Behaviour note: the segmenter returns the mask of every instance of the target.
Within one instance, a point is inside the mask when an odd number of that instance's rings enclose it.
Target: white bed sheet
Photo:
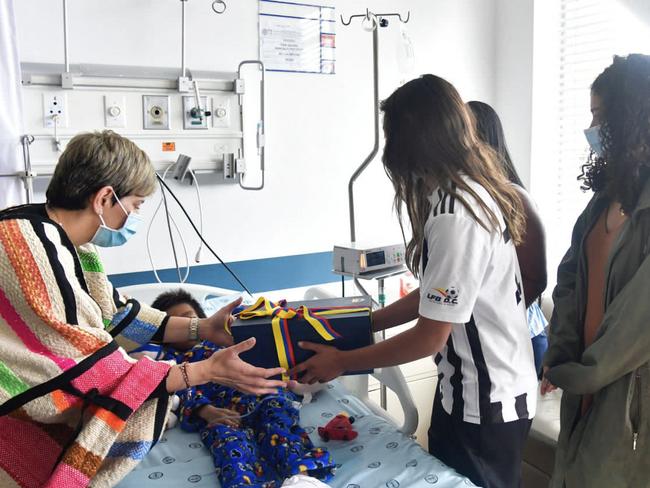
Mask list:
[[[474,484],[430,455],[414,441],[397,431],[395,426],[375,415],[357,398],[348,394],[341,384],[334,380],[325,390],[314,395],[313,401],[301,409],[301,422],[315,444],[329,448],[338,467],[335,477],[329,484],[334,488],[465,488]],[[209,452],[203,446],[197,433],[186,433],[176,428],[166,432],[161,440],[138,466],[117,486],[121,488],[192,487],[220,487]],[[316,432],[317,427],[324,425],[335,415],[344,412],[355,417],[355,428],[359,433],[359,437],[353,441],[322,441]]]

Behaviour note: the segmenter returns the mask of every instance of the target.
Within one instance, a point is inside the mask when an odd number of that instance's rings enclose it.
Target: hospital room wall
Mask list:
[[[248,193],[233,185],[219,183],[216,176],[202,176],[203,203],[207,213],[205,236],[226,261],[266,260],[280,256],[303,256],[302,261],[286,261],[287,267],[299,262],[311,274],[294,286],[331,280],[327,260],[332,244],[349,240],[347,200],[347,179],[372,147],[371,35],[356,24],[347,27],[337,24],[337,72],[335,76],[269,73],[267,80],[267,139],[268,149],[266,190]],[[332,0],[324,3],[337,6],[337,13],[350,14],[369,8],[378,11],[411,10],[411,22],[406,26],[415,46],[415,67],[412,73],[400,73],[396,57],[400,37],[398,25],[394,22],[380,34],[380,97],[386,97],[400,82],[427,71],[438,74],[456,84],[465,99],[480,99],[498,106],[508,130],[526,132],[521,101],[528,96],[518,67],[508,58],[514,49],[523,49],[510,39],[508,21],[517,20],[520,0],[421,0],[387,1]],[[71,62],[175,67],[180,65],[180,2],[176,0],[69,0]],[[230,1],[225,16],[213,15],[208,2],[196,1],[187,2],[188,40],[187,58],[189,68],[233,71],[241,60],[258,57],[257,1]],[[27,62],[62,62],[63,51],[61,3],[44,0],[22,0],[16,3],[21,60]],[[397,242],[401,236],[392,208],[392,191],[378,157],[356,185],[358,241]],[[141,232],[124,248],[104,252],[107,268],[112,274],[149,270],[145,247],[145,232]],[[160,219],[152,234],[157,265],[168,269],[173,265],[165,227]],[[517,136],[509,138],[516,161],[525,169],[527,141]],[[198,213],[192,188],[173,186],[193,216]],[[188,224],[180,224],[193,255],[198,243]],[[149,202],[143,213],[149,219],[155,205]],[[204,264],[216,262],[204,252]],[[43,182],[36,200],[43,200]],[[211,284],[232,286],[231,281]],[[517,35],[528,27],[523,22]]]
[[[495,89],[495,108],[499,114],[503,124],[509,151],[519,174],[525,186],[530,190],[533,93],[533,44],[534,22],[534,0],[496,0],[495,30],[496,40]]]

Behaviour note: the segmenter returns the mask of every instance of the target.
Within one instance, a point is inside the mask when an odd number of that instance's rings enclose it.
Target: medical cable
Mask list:
[[[199,228],[201,235],[203,232],[203,214],[202,201],[199,186],[198,180],[194,172],[191,168],[188,168],[188,172],[189,172],[193,180],[196,192],[199,210]],[[200,263],[201,259],[201,255],[203,247],[203,243],[204,242],[200,241],[199,247],[195,256],[195,262]]]
[[[193,229],[205,246],[210,252],[224,267],[242,288],[250,295],[252,295],[251,291],[244,284],[234,272],[221,258],[212,248],[205,239],[184,207],[178,198],[160,176],[161,175],[155,174],[159,181],[165,188],[173,198],[179,206]]]
[[[164,202],[162,195],[159,202],[154,212],[149,224],[146,237],[146,246],[150,264],[155,277],[158,283],[163,283],[157,272],[155,263],[154,262],[150,242],[150,236],[154,221]],[[180,282],[185,283],[189,276],[190,270],[189,257],[186,244],[181,232],[173,217],[168,214],[175,229],[181,241],[185,257],[185,274]],[[175,163],[172,163],[167,167],[163,173],[163,179],[165,179],[169,171],[174,167]]]
[[[164,190],[161,185],[161,191],[165,208],[166,217],[169,234],[174,257],[175,265],[177,270],[179,282],[183,282],[182,280],[176,249],[171,226],[170,217],[166,196]]]

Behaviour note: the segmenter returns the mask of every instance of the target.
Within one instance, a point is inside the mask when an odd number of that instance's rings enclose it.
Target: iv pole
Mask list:
[[[410,18],[410,11],[404,20],[400,13],[376,14],[366,9],[366,14],[358,14],[350,16],[346,22],[341,14],[341,21],[343,25],[348,26],[354,18],[363,18],[363,22],[371,22],[371,27],[373,38],[373,98],[374,120],[374,144],[370,153],[352,175],[349,181],[348,187],[350,234],[352,246],[356,243],[356,231],[354,201],[354,183],[377,155],[379,147],[379,94],[378,85],[379,81],[378,64],[378,44],[379,40],[378,31],[379,27],[388,27],[388,21],[385,17],[397,17],[402,23],[407,23]],[[385,303],[385,295],[384,278],[380,277],[378,281],[378,306],[383,309]],[[386,386],[382,383],[380,389],[380,405],[384,410],[387,406],[387,393]],[[353,281],[356,287],[365,295],[371,297],[371,295],[360,282],[358,277],[354,276]],[[382,340],[385,340],[385,331],[381,331]],[[365,26],[364,29],[370,30]]]

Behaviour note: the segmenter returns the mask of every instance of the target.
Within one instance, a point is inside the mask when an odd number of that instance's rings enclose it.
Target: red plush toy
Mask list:
[[[342,414],[337,415],[323,427],[318,427],[318,433],[324,441],[335,440],[342,440],[347,441],[355,439],[359,434],[353,429],[352,425],[355,419],[354,418],[342,413]]]

